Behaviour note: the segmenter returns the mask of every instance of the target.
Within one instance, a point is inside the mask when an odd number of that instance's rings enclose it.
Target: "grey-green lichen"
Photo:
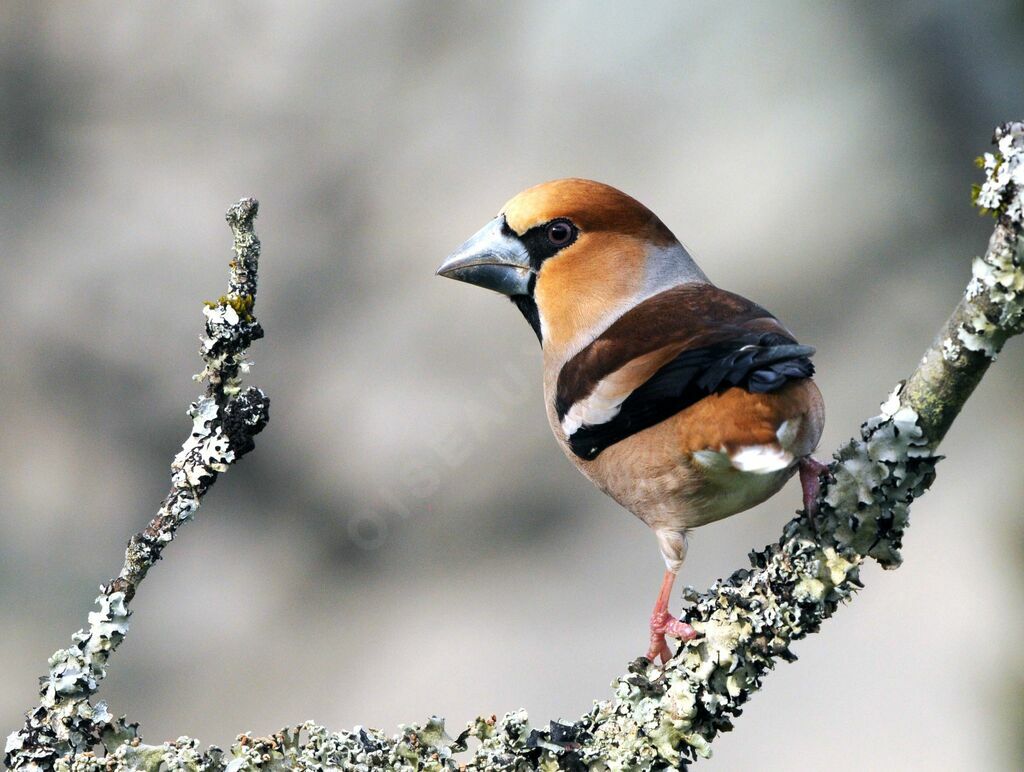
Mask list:
[[[910,502],[929,486],[937,460],[911,409],[902,402],[902,387],[897,387],[878,415],[865,423],[858,439],[852,440],[836,454],[816,518],[801,516],[788,523],[779,541],[751,555],[751,565],[700,594],[688,589],[689,608],[684,617],[699,633],[662,668],[640,658],[614,684],[614,698],[596,703],[590,712],[575,722],[531,730],[524,712],[510,713],[500,720],[479,719],[453,739],[438,719],[406,727],[393,737],[362,728],[335,734],[313,724],[265,738],[242,737],[227,753],[215,748],[199,753],[195,741],[184,739],[158,746],[146,746],[134,736],[103,758],[76,758],[77,769],[169,768],[222,770],[289,769],[401,770],[650,770],[680,768],[708,754],[719,732],[726,731],[777,660],[794,660],[790,645],[811,633],[860,587],[859,568],[870,556],[889,568],[897,565]],[[470,737],[479,741],[471,751],[467,746]]]
[[[252,226],[259,205],[252,199],[244,199],[230,209],[227,218],[234,234],[235,258],[231,264],[228,295],[204,310],[206,325],[201,347],[207,391],[189,409],[193,429],[171,464],[171,489],[154,519],[130,540],[120,574],[101,588],[96,610],[88,615],[88,625],[73,636],[71,646],[57,651],[49,660],[49,673],[41,679],[40,704],[27,714],[24,727],[8,736],[5,746],[5,765],[18,769],[53,769],[58,763],[77,770],[87,763],[87,753],[103,741],[124,746],[125,758],[140,760],[139,751],[131,751],[126,742],[139,746],[134,727],[112,716],[103,702],[89,702],[105,675],[106,661],[128,633],[131,612],[128,607],[141,581],[174,537],[178,528],[193,517],[201,499],[219,475],[254,447],[253,438],[268,421],[269,400],[258,388],[240,389],[240,374],[245,372],[245,349],[263,333],[251,312],[255,298],[259,245]]]
[[[614,685],[614,698],[599,702],[576,722],[531,729],[522,710],[499,719],[477,719],[455,738],[448,735],[439,719],[404,727],[395,736],[361,728],[333,733],[312,723],[265,738],[242,737],[227,753],[214,748],[197,756],[195,741],[184,739],[160,746],[122,745],[105,759],[95,759],[79,769],[129,769],[144,754],[169,768],[224,770],[290,769],[397,770],[651,770],[681,768],[709,753],[719,732],[726,731],[777,660],[794,660],[790,645],[811,633],[860,587],[859,568],[870,556],[889,567],[897,566],[909,503],[931,483],[937,458],[897,387],[878,415],[864,424],[859,439],[849,441],[836,455],[815,519],[803,515],[788,523],[779,541],[751,555],[751,565],[702,593],[687,589],[691,606],[684,616],[699,633],[663,667],[638,658]],[[468,749],[470,737],[479,743]]]
[[[998,148],[997,153],[985,153],[980,162],[987,176],[976,192],[975,203],[983,211],[997,216],[997,229],[985,255],[974,260],[972,267],[972,277],[965,298],[971,306],[965,309],[954,339],[951,335],[944,343],[944,353],[949,359],[957,356],[956,341],[971,351],[978,351],[993,359],[1010,333],[1016,334],[1024,323],[1024,273],[1020,240],[1016,237],[1024,221],[1021,192],[1024,188],[1024,123],[1012,122],[996,128],[993,139]]]
[[[440,718],[404,727],[391,736],[365,727],[336,733],[310,722],[268,737],[241,736],[227,752],[186,738],[158,745],[143,744],[134,725],[113,718],[103,703],[88,704],[110,653],[127,631],[128,604],[136,584],[159,554],[160,539],[194,512],[201,490],[251,445],[252,429],[266,418],[266,407],[251,390],[230,401],[245,366],[236,343],[262,334],[241,298],[255,295],[257,241],[237,228],[230,297],[209,305],[203,349],[210,389],[191,409],[195,432],[174,462],[175,485],[198,486],[165,503],[164,510],[147,538],[134,537],[126,557],[125,584],[106,587],[99,611],[90,616],[90,628],[75,636],[76,647],[55,654],[40,707],[30,713],[24,729],[8,737],[7,764],[18,768],[76,770],[270,770],[523,771],[586,770],[617,772],[680,769],[709,754],[719,732],[727,731],[777,661],[793,661],[792,644],[812,633],[861,587],[860,567],[871,558],[887,568],[897,568],[911,503],[934,479],[937,446],[1003,343],[1023,327],[1021,254],[1024,124],[1014,123],[996,130],[999,154],[983,161],[989,177],[976,193],[979,205],[997,214],[997,224],[985,256],[975,261],[966,294],[909,379],[896,387],[877,415],[863,424],[859,435],[836,451],[813,518],[805,513],[786,524],[779,541],[750,554],[750,565],[703,592],[685,591],[691,604],[682,617],[699,632],[662,667],[640,658],[613,685],[614,693],[576,721],[531,728],[523,711],[477,719],[455,737],[449,736]],[[92,753],[102,741],[106,755]]]
[[[252,342],[264,337],[262,328],[252,313],[257,290],[258,264],[261,246],[251,226],[259,206],[254,199],[244,199],[229,210],[227,217],[234,233],[235,259],[230,262],[229,292],[214,302],[205,302],[203,312],[206,320],[205,333],[201,338],[201,354],[205,363],[203,371],[194,377],[208,383],[208,395],[212,397],[219,395],[233,396],[239,393],[241,386],[241,376],[249,372],[245,354]]]
[[[975,204],[984,213],[999,216],[1006,216],[1013,222],[1019,224],[1024,213],[1017,191],[1024,186],[1024,169],[1021,165],[1022,136],[1024,138],[1024,122],[1009,122],[996,128],[993,137],[993,142],[998,148],[996,153],[986,153],[976,160],[976,164],[986,172],[986,180],[972,190],[972,197]]]
[[[987,177],[981,188],[980,203],[995,210],[997,221],[984,255],[973,260],[971,278],[966,291],[914,373],[907,380],[902,400],[917,413],[920,426],[933,443],[941,441],[956,415],[1007,340],[1024,329],[1024,259],[1022,253],[1021,231],[1023,226],[1020,183],[1024,176],[1024,123],[1008,123],[996,129],[993,140],[999,147],[998,154],[988,154],[984,161]]]
[[[819,520],[822,529],[842,552],[872,557],[887,569],[896,567],[901,563],[900,549],[904,530],[909,522],[909,504],[930,485],[934,477],[934,466],[939,458],[933,454],[932,445],[919,425],[917,412],[899,400],[904,386],[900,384],[882,407],[882,413],[862,425],[861,440],[852,440],[839,450],[830,469],[833,481],[824,495]]]

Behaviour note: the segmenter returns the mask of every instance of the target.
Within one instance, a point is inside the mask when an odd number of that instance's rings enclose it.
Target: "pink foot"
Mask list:
[[[804,507],[813,525],[819,510],[818,499],[821,489],[821,476],[828,472],[828,466],[807,455],[799,460],[799,472],[803,496]]]
[[[665,638],[666,634],[684,641],[691,640],[696,637],[696,632],[691,625],[681,621],[669,613],[668,606],[672,588],[675,578],[675,573],[671,571],[666,571],[658,598],[650,620],[650,646],[646,655],[647,659],[654,663],[660,658],[663,663],[667,661],[673,656]]]
[[[659,657],[664,664],[673,656],[666,640],[667,635],[686,641],[694,639],[697,634],[693,627],[671,615],[666,610],[660,613],[657,611],[652,615],[650,629],[650,647],[646,655],[647,659],[654,663]]]

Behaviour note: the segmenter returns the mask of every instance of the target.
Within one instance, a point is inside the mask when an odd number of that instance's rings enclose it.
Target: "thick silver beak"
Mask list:
[[[498,215],[448,257],[436,271],[438,275],[473,284],[510,296],[528,295],[531,271],[529,255],[523,244],[509,232],[503,215]]]

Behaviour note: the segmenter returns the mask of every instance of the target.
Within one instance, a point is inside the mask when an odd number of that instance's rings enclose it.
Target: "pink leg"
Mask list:
[[[650,627],[650,647],[647,653],[647,659],[654,663],[660,656],[662,662],[667,662],[671,657],[671,652],[665,639],[667,634],[686,642],[696,637],[696,633],[692,626],[679,620],[669,613],[669,603],[676,574],[668,569],[665,573],[657,601],[651,616]]]
[[[812,522],[818,513],[818,506],[817,501],[821,488],[821,476],[828,471],[828,466],[807,455],[799,460],[799,472],[803,495],[804,506]]]

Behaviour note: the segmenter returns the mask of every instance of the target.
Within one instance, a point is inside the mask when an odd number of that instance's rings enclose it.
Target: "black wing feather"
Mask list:
[[[657,371],[652,377],[632,392],[623,402],[617,415],[608,422],[591,426],[583,425],[569,437],[569,445],[576,455],[590,461],[606,448],[633,434],[655,425],[709,395],[733,387],[743,388],[753,393],[766,393],[778,390],[789,381],[810,378],[815,370],[809,358],[815,352],[812,347],[800,345],[786,336],[776,333],[747,333],[725,342],[684,351]]]

